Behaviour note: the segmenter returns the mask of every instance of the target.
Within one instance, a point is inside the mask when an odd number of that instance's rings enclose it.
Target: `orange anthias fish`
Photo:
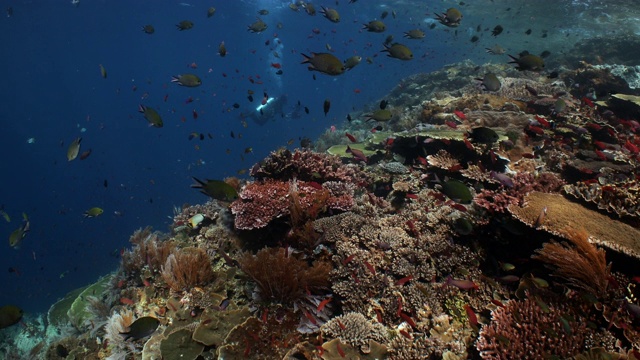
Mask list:
[[[347,147],[346,152],[352,154],[353,157],[358,160],[363,161],[366,163],[369,161],[362,151],[357,149],[353,149],[348,146]]]

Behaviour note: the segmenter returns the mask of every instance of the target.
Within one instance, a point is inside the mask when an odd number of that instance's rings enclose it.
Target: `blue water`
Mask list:
[[[190,187],[192,177],[220,179],[250,167],[271,151],[305,135],[313,139],[332,125],[342,124],[347,113],[377,101],[409,74],[432,71],[466,56],[462,50],[448,47],[451,32],[426,30],[427,10],[411,15],[411,7],[402,11],[403,21],[386,18],[387,32],[380,34],[361,32],[362,23],[379,17],[384,7],[331,2],[341,12],[342,22],[334,25],[319,14],[314,17],[287,9],[288,1],[190,1],[83,1],[76,7],[66,1],[9,1],[2,4],[13,7],[12,17],[0,16],[0,68],[4,72],[0,84],[2,130],[0,134],[2,185],[0,189],[0,203],[11,217],[10,224],[0,218],[0,264],[0,305],[15,304],[29,312],[44,311],[57,299],[69,291],[89,283],[118,266],[120,252],[135,229],[149,225],[166,232],[174,206],[208,200]],[[337,78],[307,71],[300,53],[324,52],[328,42],[342,61],[355,54],[375,59],[373,64],[364,63]],[[290,116],[276,116],[261,126],[249,119],[244,128],[240,114],[254,110],[265,92],[271,97],[287,96],[288,102],[282,111]],[[412,47],[416,59],[404,63],[379,53],[388,34]],[[31,231],[17,250],[8,246],[8,235],[20,225],[23,211],[30,217]],[[164,128],[151,128],[137,110],[140,103],[158,109],[164,120]],[[81,151],[93,149],[87,160],[66,161],[67,146],[78,136],[82,136]],[[184,88],[170,82],[172,75],[193,72],[203,79],[199,88]],[[258,35],[245,30],[263,7],[271,13],[261,17],[270,27]],[[416,41],[402,39],[402,32],[419,26],[428,32],[427,39]],[[82,213],[96,205],[106,212],[97,218],[83,218]],[[191,30],[179,32],[174,24],[186,19],[196,23]],[[191,132],[210,134],[214,139],[187,139]],[[331,109],[326,118],[321,110],[324,99],[331,99]],[[224,58],[217,54],[219,42],[225,41],[228,53]],[[153,24],[156,33],[149,35],[140,30],[144,24]],[[205,16],[208,5],[218,8],[212,19]],[[283,75],[275,75],[274,59],[282,65]],[[298,101],[311,110],[308,115],[296,107]],[[99,63],[107,69],[107,79],[101,78]],[[247,90],[255,91],[253,103],[247,99]],[[253,153],[243,153],[246,147],[253,147]],[[313,27],[321,30],[319,35],[312,34]],[[250,83],[249,76],[263,84]],[[280,59],[272,55],[278,49]],[[197,63],[197,70],[187,66]]]

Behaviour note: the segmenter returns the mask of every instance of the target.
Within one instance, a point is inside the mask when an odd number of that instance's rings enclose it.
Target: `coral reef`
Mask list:
[[[633,94],[624,81],[607,70],[583,63],[552,78],[543,73],[519,72],[505,64],[476,65],[468,61],[431,73],[414,75],[403,80],[385,99],[393,116],[379,131],[363,119],[378,107],[376,103],[350,115],[353,120],[319,138],[314,149],[276,150],[252,168],[250,182],[234,181],[240,197],[229,205],[215,201],[175,209],[169,234],[139,228],[131,237],[132,248],[123,252],[120,270],[97,285],[74,291],[50,309],[48,322],[63,330],[52,344],[32,346],[34,353],[46,352],[54,359],[67,357],[108,358],[343,359],[514,359],[583,358],[605,356],[635,359],[640,347],[640,291],[635,271],[640,254],[637,171],[640,140],[636,108],[619,101],[636,101],[633,97],[608,94],[616,89]],[[122,334],[135,318],[156,317],[160,324],[155,332],[124,342]],[[477,81],[478,73],[495,73],[502,84],[498,91],[485,91]],[[345,150],[362,150],[364,157]],[[353,143],[344,133],[356,136]]]

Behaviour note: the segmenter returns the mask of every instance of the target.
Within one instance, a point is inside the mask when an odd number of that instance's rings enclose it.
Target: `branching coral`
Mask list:
[[[605,295],[609,281],[611,264],[607,265],[604,250],[597,248],[588,241],[588,234],[584,230],[580,231],[569,231],[568,239],[574,246],[572,247],[565,243],[550,242],[543,245],[543,248],[537,250],[533,258],[540,260],[550,265],[554,270],[555,275],[566,279],[570,285],[601,298]]]
[[[261,300],[274,303],[291,304],[306,297],[306,292],[315,293],[322,293],[329,287],[329,274],[332,265],[324,262],[317,262],[310,266],[304,261],[297,258],[286,249],[282,248],[266,248],[261,250],[255,255],[247,253],[239,259],[239,263],[242,270],[256,282]]]
[[[204,250],[197,248],[191,247],[187,248],[174,250],[168,257],[162,269],[162,277],[169,287],[175,291],[185,291],[195,286],[202,286],[213,280],[215,276],[209,258]]]
[[[548,309],[543,310],[534,300],[527,299],[523,301],[510,301],[503,307],[499,307],[492,312],[492,322],[481,329],[476,345],[483,359],[546,359],[556,356],[564,359],[575,355],[584,350],[585,336],[588,332],[585,320],[566,304],[548,304]]]
[[[355,312],[350,312],[334,318],[320,327],[324,338],[329,339],[337,338],[346,343],[358,348],[366,350],[370,339],[380,343],[384,343],[388,342],[387,334],[387,330],[382,324],[372,322],[363,315]]]

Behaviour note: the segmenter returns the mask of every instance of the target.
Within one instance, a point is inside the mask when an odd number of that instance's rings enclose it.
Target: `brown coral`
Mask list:
[[[569,238],[568,229],[583,228],[590,236],[590,242],[600,245],[636,258],[640,258],[640,231],[633,227],[586,208],[579,204],[574,203],[557,194],[547,194],[539,192],[532,192],[525,197],[525,207],[510,206],[509,210],[513,216],[526,224],[543,229],[555,235],[565,238]],[[543,208],[546,208],[546,216],[539,220]]]
[[[199,248],[190,247],[188,248],[178,249],[172,252],[168,257],[162,269],[162,277],[168,286],[175,291],[185,291],[195,286],[202,286],[213,280],[215,276],[211,265],[210,260],[205,251]]]
[[[306,262],[295,257],[288,249],[280,248],[266,248],[261,250],[255,255],[247,253],[242,256],[239,261],[241,269],[255,281],[258,287],[260,297],[262,301],[286,304],[291,304],[305,297],[307,291],[317,293],[329,287],[329,274],[332,265],[324,262],[317,262],[310,266]]]
[[[145,275],[152,276],[159,273],[165,263],[167,258],[174,249],[176,245],[171,241],[166,241],[161,239],[159,233],[153,232],[150,227],[136,230],[130,237],[130,242],[135,245],[133,248],[124,252],[122,256],[122,267],[129,278],[141,274],[144,267],[148,267],[151,273]]]
[[[564,278],[573,286],[601,298],[605,295],[609,281],[611,264],[607,265],[604,250],[596,248],[594,245],[588,242],[588,234],[584,231],[568,231],[568,238],[574,247],[569,246],[568,244],[555,242],[545,243],[542,249],[536,250],[537,254],[531,257],[547,263],[555,269],[555,275]]]

